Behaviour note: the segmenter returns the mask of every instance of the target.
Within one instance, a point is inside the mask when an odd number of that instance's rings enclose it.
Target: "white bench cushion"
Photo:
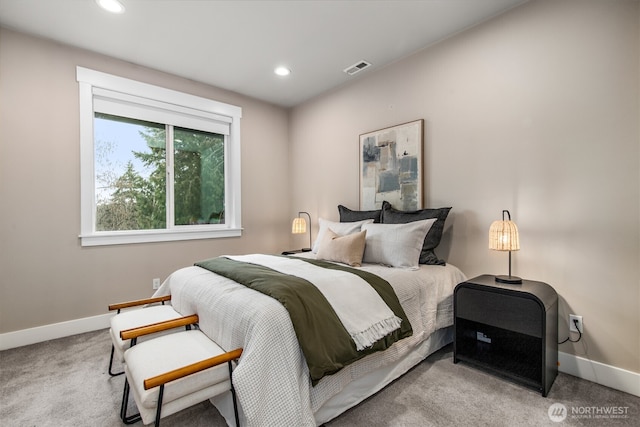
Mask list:
[[[145,418],[152,420],[155,415],[159,392],[159,386],[149,390],[144,390],[143,380],[219,355],[226,352],[199,330],[177,332],[140,343],[125,351],[125,371],[137,405],[145,424]],[[230,390],[229,372],[227,363],[220,365],[180,379],[167,383],[164,390],[162,415],[165,416]]]
[[[121,331],[150,324],[175,319],[183,316],[176,311],[169,305],[157,305],[148,307],[132,309],[127,311],[123,311],[111,318],[111,323],[110,333],[119,361],[123,361],[123,354],[130,344],[130,340],[123,340],[119,337]],[[148,337],[153,337],[157,335],[151,335]]]

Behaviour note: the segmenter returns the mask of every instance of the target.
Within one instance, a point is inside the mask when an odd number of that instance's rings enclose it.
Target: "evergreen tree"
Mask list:
[[[97,201],[97,227],[98,231],[109,230],[159,229],[166,228],[166,155],[165,128],[156,126],[145,126],[140,135],[145,141],[149,149],[145,152],[132,151],[133,156],[142,162],[146,171],[149,171],[148,177],[143,177],[129,161],[122,176],[116,177],[109,173],[104,173],[98,178],[107,181],[103,187],[115,189],[110,197]],[[222,135],[174,127],[174,157],[173,180],[175,225],[224,222],[224,140]]]

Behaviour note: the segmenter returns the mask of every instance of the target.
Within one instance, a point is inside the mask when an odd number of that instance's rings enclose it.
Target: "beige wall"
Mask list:
[[[560,350],[640,373],[640,129],[639,87],[640,14],[637,1],[536,0],[381,70],[366,71],[350,84],[288,112],[250,98],[120,61],[0,29],[0,329],[1,333],[103,314],[107,303],[150,295],[151,281],[196,260],[225,253],[272,252],[303,245],[305,237],[289,237],[290,218],[298,210],[310,211],[317,230],[317,217],[337,219],[336,204],[358,207],[358,134],[421,118],[425,120],[425,207],[453,206],[439,253],[471,277],[483,273],[506,273],[507,254],[488,251],[486,237],[490,223],[508,208],[521,231],[522,250],[514,254],[514,272],[522,277],[549,282],[560,294],[560,335],[565,336],[568,313],[584,315],[585,337],[581,343],[560,345]],[[77,65],[242,106],[243,238],[86,248],[79,245],[79,154],[77,86],[74,69]]]
[[[502,209],[509,209],[521,232],[521,250],[513,255],[514,274],[551,284],[560,295],[560,336],[566,337],[569,312],[584,316],[585,335],[581,343],[560,345],[560,351],[640,373],[640,245],[639,18],[638,1],[567,1],[536,0],[383,69],[358,76],[354,83],[293,109],[290,120],[292,191],[292,206],[310,211],[316,222],[318,217],[338,219],[337,204],[358,208],[358,134],[417,119],[425,119],[425,171],[426,207],[453,206],[439,253],[471,277],[484,273],[507,274],[507,254],[487,250],[489,223],[500,218]]]
[[[172,271],[195,261],[225,253],[278,252],[288,248],[290,220],[288,184],[288,119],[286,110],[235,94],[88,52],[67,47],[0,28],[0,333],[13,331],[107,313],[108,303],[149,296],[152,292],[151,280],[156,277],[163,279]],[[217,100],[242,107],[242,182],[243,236],[239,238],[81,248],[78,236],[80,229],[80,207],[78,86],[75,75],[77,65],[136,80]]]

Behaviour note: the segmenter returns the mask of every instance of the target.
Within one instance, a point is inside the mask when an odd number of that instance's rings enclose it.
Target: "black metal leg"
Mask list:
[[[155,427],[159,427],[160,423],[161,415],[161,409],[162,405],[164,388],[164,384],[163,384],[161,385],[160,385],[158,401],[156,415],[155,423]]]
[[[120,418],[123,419],[125,418],[125,411],[126,413],[125,405],[127,404],[128,398],[128,382],[126,378],[125,377],[125,381],[123,391],[123,396],[121,406],[120,414]]]
[[[109,365],[109,369],[108,371],[111,376],[116,376],[124,374],[124,371],[123,371],[119,373],[112,373],[112,368],[114,352],[114,346],[112,343],[111,349],[111,353]],[[116,314],[120,314],[121,310],[122,309],[118,309]]]
[[[124,371],[116,373],[113,373],[112,370],[114,354],[114,346],[112,343],[111,350],[110,359],[108,372],[110,375],[111,376],[118,376],[124,374]]]
[[[125,382],[123,394],[123,398],[121,410],[121,418],[124,424],[133,424],[141,420],[140,413],[129,416],[126,415],[127,411],[129,396],[130,387],[127,379],[125,376]]]
[[[229,372],[229,376],[231,388],[232,398],[233,402],[236,427],[240,427],[238,410],[236,396],[235,389],[233,385],[232,376],[232,361],[229,361],[228,364]]]

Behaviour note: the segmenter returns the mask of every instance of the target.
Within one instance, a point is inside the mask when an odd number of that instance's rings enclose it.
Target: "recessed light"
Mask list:
[[[275,74],[276,74],[280,76],[286,76],[290,74],[291,72],[291,70],[285,67],[278,67],[274,70]]]
[[[120,1],[116,0],[96,0],[96,2],[100,7],[109,12],[119,14],[124,13],[125,9],[123,4]]]

